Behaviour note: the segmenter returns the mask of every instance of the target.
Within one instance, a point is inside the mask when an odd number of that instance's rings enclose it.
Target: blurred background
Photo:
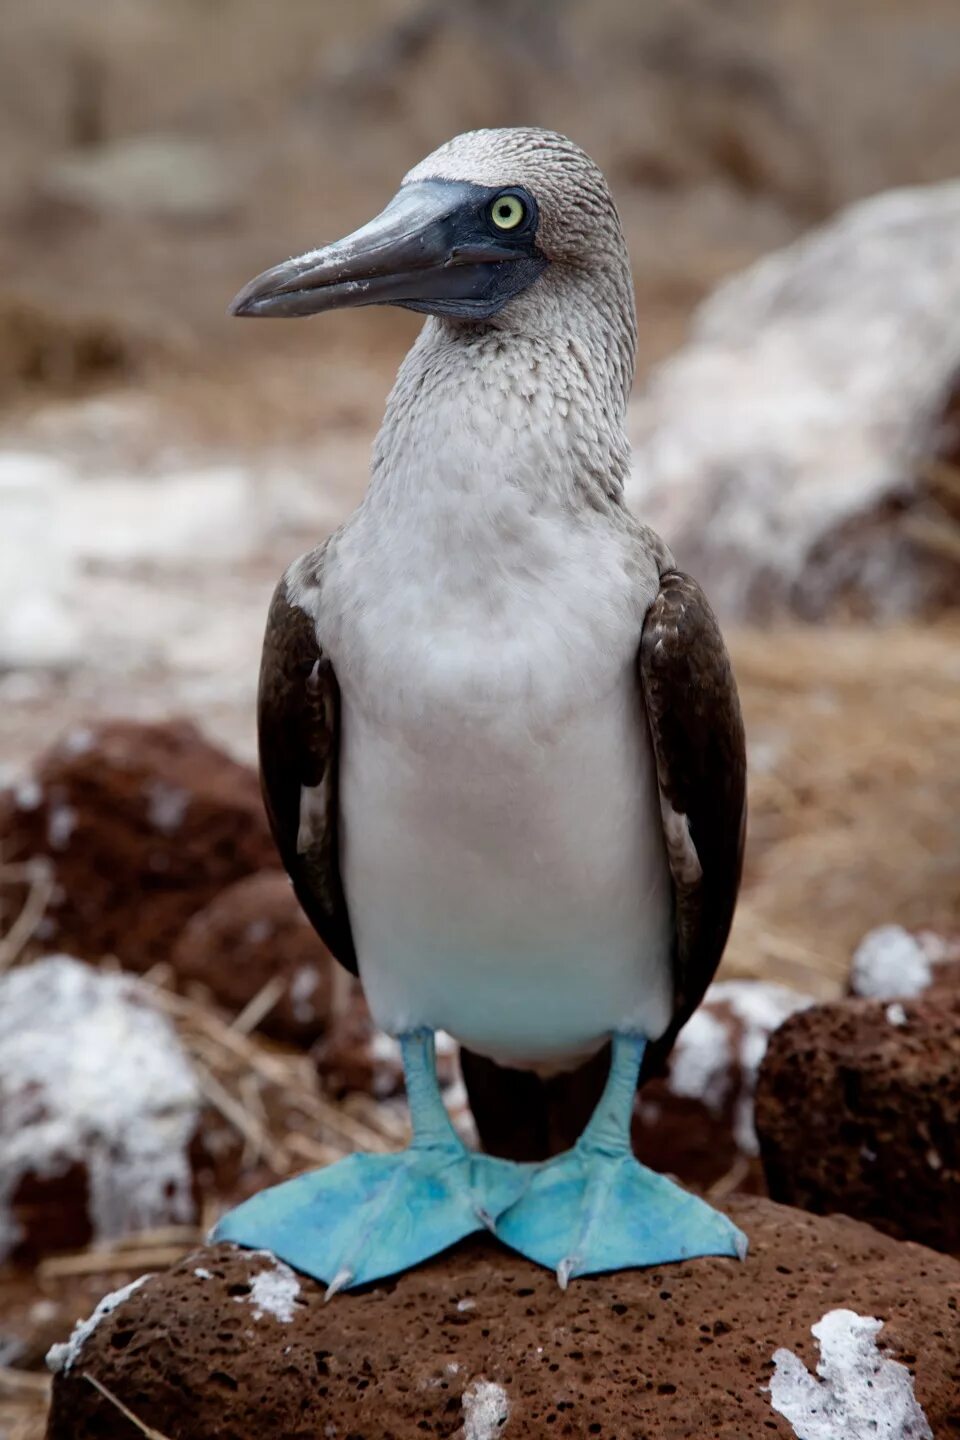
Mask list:
[[[54,944],[94,958],[123,944],[55,917],[66,880],[31,889],[22,858],[38,848],[63,857],[83,814],[62,767],[100,742],[100,724],[187,717],[232,758],[252,762],[254,692],[266,601],[283,568],[348,514],[365,487],[368,452],[395,369],[420,322],[389,309],[332,314],[309,323],[238,324],[224,315],[233,292],[262,268],[355,228],[383,206],[408,168],[452,134],[475,126],[532,123],[570,133],[605,170],[619,205],[634,265],[641,350],[630,422],[635,457],[629,497],[716,600],[734,655],[749,733],[751,818],[744,892],[723,974],[777,980],[818,998],[843,990],[853,947],[883,923],[948,941],[960,925],[960,16],[955,0],[333,0],[100,0],[4,0],[0,12],[0,778],[11,788],[4,833],[4,966]],[[136,960],[140,970],[165,958],[162,925]]]

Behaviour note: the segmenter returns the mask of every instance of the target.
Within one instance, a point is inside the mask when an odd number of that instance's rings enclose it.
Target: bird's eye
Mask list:
[[[514,230],[523,223],[527,215],[527,210],[523,201],[517,196],[513,194],[504,194],[497,197],[491,205],[490,214],[493,224],[500,230]]]

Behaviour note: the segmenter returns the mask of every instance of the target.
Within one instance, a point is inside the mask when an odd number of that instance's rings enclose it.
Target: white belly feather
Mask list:
[[[617,1027],[636,1027],[650,1037],[662,1033],[670,1015],[670,892],[647,735],[632,675],[601,700],[574,713],[546,739],[530,733],[520,712],[507,725],[467,725],[446,735],[407,734],[368,718],[354,702],[343,708],[341,767],[342,869],[364,986],[376,1021],[393,1034],[418,1025],[444,1029],[481,1054],[516,1065],[561,1063],[592,1052]]]
[[[626,537],[606,520],[573,526],[562,513],[533,520],[524,508],[515,523],[525,528],[522,574],[502,571],[473,536],[462,548],[422,525],[399,535],[361,513],[338,538],[323,585],[319,630],[341,684],[340,861],[362,979],[376,1022],[393,1034],[418,1025],[444,1029],[480,1053],[514,1063],[561,1064],[593,1051],[618,1027],[636,1027],[652,1038],[664,1032],[671,1010],[672,901],[650,743],[635,668],[642,617],[656,586],[656,569],[638,573]],[[499,513],[499,537],[511,519],[504,500]]]

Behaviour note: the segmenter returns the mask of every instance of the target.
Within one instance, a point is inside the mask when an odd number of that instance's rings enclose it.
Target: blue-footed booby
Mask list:
[[[376,443],[369,487],[360,507],[330,539],[292,564],[277,588],[267,620],[259,693],[259,747],[264,795],[276,842],[304,909],[335,956],[361,978],[375,1022],[401,1041],[414,1139],[402,1154],[353,1157],[264,1191],[223,1218],[217,1237],[268,1249],[339,1291],[409,1267],[482,1227],[569,1282],[570,1276],[710,1254],[743,1255],[746,1239],[720,1212],[637,1162],[629,1146],[632,1103],[645,1055],[662,1054],[701,999],[725,946],[739,884],[745,815],[745,742],[735,682],[718,625],[697,583],[677,570],[667,546],[624,508],[625,409],[634,371],[636,327],[629,260],[616,208],[602,173],[568,138],[535,128],[461,134],[415,166],[383,213],[352,235],[263,272],[234,299],[237,316],[306,316],[345,306],[397,304],[429,316],[400,369]],[[437,1086],[432,1036],[442,1028],[475,1056],[475,1089],[511,1105],[510,1075],[559,1076],[610,1048],[609,1073],[594,1112],[573,1147],[537,1166],[468,1152],[449,1123]]]

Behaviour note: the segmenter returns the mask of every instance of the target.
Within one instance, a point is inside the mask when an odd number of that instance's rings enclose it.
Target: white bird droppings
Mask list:
[[[876,999],[910,998],[921,994],[931,982],[932,974],[930,958],[918,940],[899,925],[884,925],[869,932],[860,943],[853,956],[851,972],[851,988],[856,995]]]
[[[146,1274],[102,1298],[88,1318],[77,1322],[68,1340],[51,1347],[46,1356],[47,1368],[54,1372],[69,1371],[77,1359],[83,1347],[98,1326],[101,1320],[118,1308],[125,1300],[147,1280],[151,1278],[151,1274]]]
[[[811,1329],[821,1351],[815,1378],[799,1358],[790,1350],[778,1349],[774,1355],[775,1372],[769,1388],[772,1408],[788,1420],[799,1440],[883,1440],[934,1440],[932,1431],[915,1396],[912,1377],[906,1366],[882,1354],[875,1342],[884,1322],[844,1309],[830,1311]]]
[[[885,1017],[888,1023],[897,1027],[902,1027],[907,1025],[908,1019],[906,1012],[901,1004],[895,1002],[888,1005],[885,1010]]]
[[[720,1115],[730,1100],[734,1099],[734,1134],[739,1149],[748,1156],[760,1153],[754,1125],[753,1099],[759,1067],[771,1035],[791,1014],[812,1004],[811,998],[782,985],[756,980],[732,980],[713,983],[707,991],[704,1003],[680,1033],[670,1064],[668,1084],[672,1094],[701,1101],[712,1114]],[[710,1007],[727,1006],[736,1024],[732,1024]]]
[[[161,780],[154,780],[146,786],[144,791],[148,806],[147,813],[148,822],[162,834],[169,835],[175,834],[181,827],[190,802],[190,795],[182,788],[170,785]]]
[[[88,1174],[89,1211],[95,1239],[115,1238],[157,1225],[191,1222],[195,1212],[189,1144],[198,1126],[201,1096],[196,1076],[170,1022],[149,1004],[147,992],[130,976],[103,973],[63,954],[36,961],[0,977],[0,1258],[21,1238],[9,1204],[27,1173],[52,1178],[81,1163]]]
[[[298,968],[290,981],[289,994],[295,1020],[303,1025],[316,1019],[316,1007],[313,1000],[319,981],[319,974],[314,967],[307,965]]]
[[[258,1321],[265,1314],[271,1314],[278,1322],[286,1324],[293,1321],[295,1301],[300,1292],[300,1283],[294,1271],[283,1262],[270,1256],[273,1265],[272,1269],[262,1271],[252,1278],[250,1295],[237,1298],[253,1306],[253,1318]]]
[[[480,1377],[471,1382],[463,1393],[461,1401],[464,1417],[463,1434],[464,1440],[494,1440],[503,1434],[510,1411],[510,1403],[504,1387]]]

